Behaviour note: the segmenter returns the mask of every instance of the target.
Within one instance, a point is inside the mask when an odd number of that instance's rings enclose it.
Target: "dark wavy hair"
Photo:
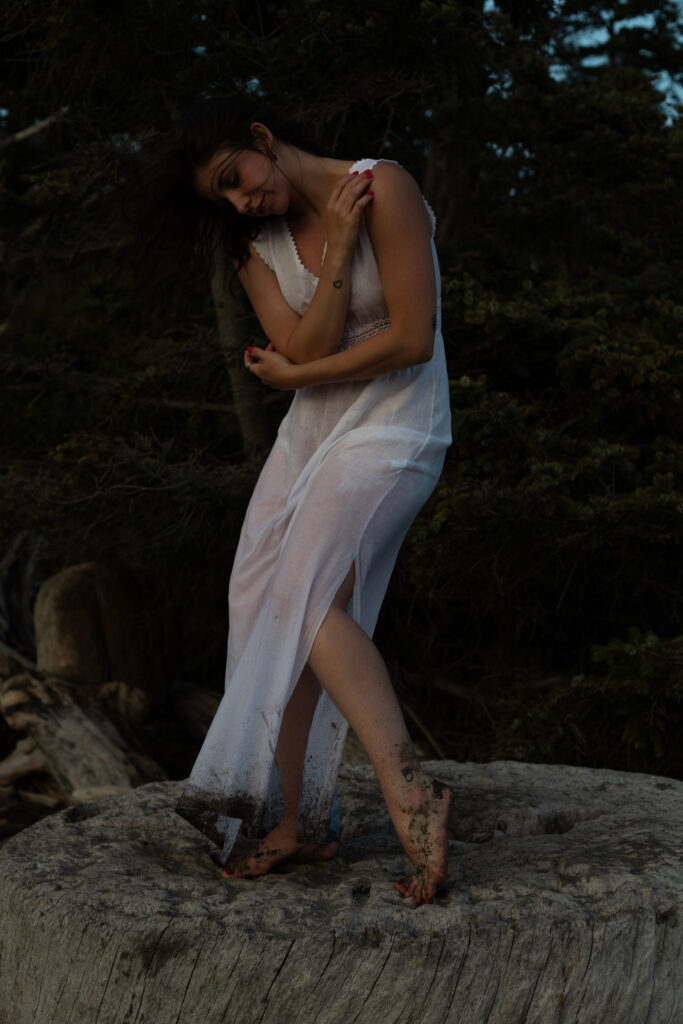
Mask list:
[[[145,165],[124,190],[122,200],[123,217],[132,226],[135,237],[131,242],[129,252],[134,262],[153,270],[156,279],[190,261],[200,260],[211,272],[215,247],[220,243],[238,268],[249,258],[247,241],[256,236],[260,225],[252,218],[239,214],[232,205],[220,205],[202,197],[193,189],[194,170],[204,166],[219,149],[258,150],[250,127],[255,121],[265,124],[277,139],[318,155],[327,155],[295,122],[278,116],[263,102],[255,98],[235,95],[202,99],[186,110],[167,137],[154,143],[153,149],[144,156]]]

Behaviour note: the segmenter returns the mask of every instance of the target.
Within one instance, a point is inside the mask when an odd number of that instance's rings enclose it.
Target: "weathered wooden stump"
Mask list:
[[[166,685],[141,586],[129,570],[88,563],[69,567],[46,580],[38,590],[32,617],[30,596],[34,588],[35,555],[40,546],[21,533],[0,565],[0,632],[22,642],[22,651],[0,640],[0,840],[55,809],[125,791],[145,782],[167,779],[167,771],[144,752],[141,729],[155,709],[167,709]],[[206,733],[210,703],[202,691],[185,694],[178,713]],[[19,733],[12,747],[12,732]]]
[[[68,679],[88,689],[115,680],[124,680],[129,687],[145,692],[152,707],[160,707],[165,700],[166,684],[159,654],[149,627],[149,612],[133,574],[122,567],[115,568],[95,563],[83,563],[66,568],[46,580],[39,589],[35,602],[34,615],[37,668],[43,673]]]
[[[682,783],[661,777],[571,767],[499,762],[484,764],[430,762],[427,769],[452,783],[456,796],[450,827],[450,889],[433,904],[414,909],[395,893],[392,880],[407,867],[370,766],[344,766],[340,774],[340,792],[344,841],[337,859],[317,865],[292,865],[256,880],[222,880],[211,843],[173,811],[182,783],[157,781],[120,795],[55,813],[8,841],[0,851],[0,1024],[63,1024],[67,1022],[161,1024],[349,1024],[679,1024],[683,1019],[683,924],[680,918],[683,840]]]

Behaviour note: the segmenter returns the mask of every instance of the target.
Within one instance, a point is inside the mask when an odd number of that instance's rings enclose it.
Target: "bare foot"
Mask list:
[[[447,864],[448,844],[446,826],[453,798],[452,790],[437,779],[431,781],[430,788],[424,791],[421,798],[415,807],[402,809],[403,820],[396,827],[403,846],[414,865],[414,874],[395,880],[395,887],[401,896],[412,898],[414,905],[430,903],[435,895],[442,889],[447,878]]]
[[[288,862],[303,863],[332,859],[341,847],[337,840],[324,844],[304,844],[297,841],[295,828],[288,823],[282,822],[258,843],[252,852],[227,863],[222,870],[222,878],[252,878],[266,873],[277,865]]]

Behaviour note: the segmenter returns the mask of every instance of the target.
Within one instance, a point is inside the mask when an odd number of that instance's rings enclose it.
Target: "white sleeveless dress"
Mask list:
[[[441,330],[440,277],[433,237],[434,215],[426,203],[432,223],[432,250],[437,286],[436,325],[432,360],[371,379],[308,386],[297,390],[257,482],[243,523],[229,585],[229,624],[225,692],[175,810],[221,846],[220,863],[227,861],[240,825],[248,836],[261,836],[281,819],[285,803],[274,754],[283,712],[309,656],[313,640],[353,562],[356,582],[347,611],[371,638],[396,559],[410,524],[436,486],[451,439],[448,379]],[[337,774],[349,724],[323,690],[313,719],[305,758],[298,817],[298,836],[304,842],[323,842],[338,829]],[[339,349],[355,345],[386,329],[390,323],[371,241],[361,215],[358,244],[352,261],[349,309]],[[303,266],[284,217],[266,219],[254,248],[276,275],[285,299],[298,314],[306,312],[319,279]],[[372,168],[378,160],[357,161],[350,171]]]

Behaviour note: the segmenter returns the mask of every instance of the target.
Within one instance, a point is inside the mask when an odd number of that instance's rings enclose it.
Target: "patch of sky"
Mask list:
[[[111,138],[113,145],[118,149],[124,149],[130,152],[139,152],[142,148],[141,143],[137,140],[131,140],[130,133],[126,132],[115,133]]]
[[[594,48],[608,43],[611,33],[607,26],[597,27],[584,28],[566,37],[577,49],[589,46]],[[651,13],[632,17],[615,20],[612,25],[612,31],[614,35],[622,31],[637,28],[651,29],[655,27],[655,17]]]
[[[580,49],[584,47],[596,47],[605,44],[609,38],[609,34],[608,29],[604,28],[592,28],[582,29],[576,32],[568,34],[565,38],[565,42],[572,44],[575,49]]]
[[[203,45],[199,45],[192,47],[193,52],[198,55],[202,55],[206,54],[207,47]]]
[[[662,72],[657,75],[653,75],[651,79],[653,85],[656,89],[664,94],[664,99],[660,105],[660,108],[666,117],[666,122],[667,126],[672,124],[674,120],[678,119],[683,112],[683,85],[673,80],[668,72]]]
[[[492,82],[486,89],[486,94],[497,93],[504,97],[508,95],[513,84],[513,75],[508,71],[503,69],[494,76]]]
[[[516,154],[523,157],[528,160],[533,160],[534,154],[520,143],[510,144],[505,148],[492,141],[486,143],[487,147],[492,149],[495,154],[500,157],[506,159],[511,157]]]
[[[651,77],[652,84],[663,96],[660,108],[665,116],[667,126],[680,117],[683,98],[683,85],[673,79],[668,71],[663,71]],[[596,49],[602,46],[608,41],[610,33],[605,25],[591,28],[582,28],[567,37],[577,51],[585,47]],[[652,29],[656,27],[656,15],[651,12],[634,16],[615,19],[612,26],[614,34],[635,28]],[[581,62],[584,67],[589,68],[603,67],[609,64],[609,56],[602,54],[594,53],[585,55]],[[567,76],[566,67],[558,61],[549,65],[548,71],[551,77],[558,82],[564,81]],[[676,6],[679,11],[679,26],[683,27],[683,0],[677,0]],[[548,51],[550,56],[554,55],[554,50],[551,42]],[[621,6],[628,8],[628,0],[622,0]],[[562,0],[556,0],[558,8],[562,8]]]
[[[595,67],[606,66],[609,62],[607,55],[592,54],[582,59],[582,66],[589,68]]]
[[[651,13],[617,20],[614,24],[615,33],[624,29],[628,29],[637,27],[652,28],[655,26],[655,16]]]
[[[253,77],[246,79],[239,77],[232,78],[232,84],[235,89],[244,93],[262,98],[266,95],[260,81],[257,77]],[[219,88],[222,92],[224,85],[222,82]],[[212,95],[212,92],[208,92],[204,95]]]

